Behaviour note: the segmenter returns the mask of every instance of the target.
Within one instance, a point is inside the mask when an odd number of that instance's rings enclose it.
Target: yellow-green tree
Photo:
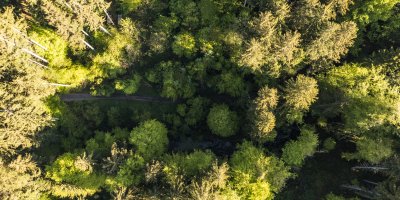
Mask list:
[[[103,17],[110,4],[103,0],[88,0],[90,1],[82,0],[50,0],[48,1],[40,1],[39,3],[40,7],[46,15],[46,18],[49,24],[57,29],[57,31],[65,40],[69,41],[72,47],[81,48],[85,48],[85,28],[87,28],[91,31],[95,31],[102,27],[104,28],[105,17]],[[33,0],[32,2],[34,5],[35,3]]]
[[[50,123],[51,119],[43,102],[43,100],[54,92],[54,88],[43,79],[44,69],[41,65],[34,64],[39,62],[35,56],[33,49],[29,41],[25,36],[27,33],[27,23],[22,19],[15,18],[12,8],[6,8],[4,12],[0,13],[0,17],[3,21],[0,25],[0,73],[1,71],[0,81],[0,152],[6,152],[11,153],[18,149],[30,147],[35,144],[35,136],[37,132],[41,130]],[[18,33],[15,29],[19,29]]]
[[[253,108],[251,111],[250,115],[255,117],[250,119],[254,121],[254,127],[252,133],[251,131],[251,136],[255,141],[260,142],[270,141],[274,139],[276,134],[275,135],[274,129],[276,124],[276,118],[274,114],[274,110],[278,104],[279,96],[278,98],[278,93],[277,89],[273,88],[269,88],[267,85],[258,91],[258,97],[255,99]]]
[[[303,113],[309,110],[310,106],[317,100],[319,91],[317,81],[313,78],[305,76],[301,74],[294,79],[290,79],[286,82],[286,86],[284,89],[284,93],[283,97],[285,101],[285,106],[287,110],[286,118],[290,122],[302,122]]]
[[[260,200],[273,199],[274,193],[280,190],[284,186],[285,182],[291,175],[288,168],[283,165],[283,163],[272,156],[266,156],[262,149],[256,147],[246,140],[243,144],[239,145],[238,150],[234,152],[230,160],[231,174],[230,185],[231,183],[233,188],[238,193],[241,198],[246,199]]]

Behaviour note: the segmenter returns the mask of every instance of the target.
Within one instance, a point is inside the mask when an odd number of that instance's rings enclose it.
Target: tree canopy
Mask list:
[[[127,0],[2,0],[0,4],[0,176],[0,198],[5,199],[107,199],[124,200],[137,199],[256,200],[283,199],[291,200],[330,199],[398,199],[400,188],[399,157],[400,141],[400,0]]]

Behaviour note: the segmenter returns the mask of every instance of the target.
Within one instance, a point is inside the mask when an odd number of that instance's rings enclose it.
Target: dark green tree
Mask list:
[[[222,137],[228,137],[234,135],[238,130],[238,118],[237,114],[233,111],[231,111],[227,105],[223,104],[221,105],[215,105],[211,108],[207,118],[207,123],[212,133],[213,133]]]

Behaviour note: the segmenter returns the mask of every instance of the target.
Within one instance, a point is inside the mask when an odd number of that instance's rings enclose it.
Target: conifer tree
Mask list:
[[[276,118],[273,112],[276,107],[278,103],[278,96],[276,88],[269,88],[267,85],[258,91],[258,96],[255,100],[254,105],[255,109],[251,111],[251,115],[254,116],[254,123],[254,129],[251,134],[253,139],[258,142],[262,142],[269,141],[274,139],[275,135],[273,131],[275,127]]]
[[[322,31],[318,37],[314,40],[311,43],[307,48],[306,52],[311,62],[315,62],[320,64],[324,64],[330,61],[338,62],[341,57],[346,54],[349,48],[353,43],[357,35],[358,28],[354,22],[344,22],[340,24],[333,23],[328,25],[328,27]]]
[[[100,28],[104,31],[104,26],[105,18],[103,17],[110,4],[102,0],[48,0],[40,2],[40,6],[46,15],[46,19],[48,20],[49,24],[55,27],[60,35],[66,40],[70,42],[72,47],[80,48],[84,48],[86,42],[86,46],[90,47],[85,40],[85,34],[86,36],[85,28],[87,28],[91,31],[95,31]]]
[[[317,81],[311,77],[307,77],[303,75],[298,75],[295,79],[291,79],[287,81],[287,85],[286,85],[284,98],[288,107],[292,109],[301,111],[306,110],[308,110],[312,103],[314,103],[317,99],[318,92],[318,88]]]
[[[41,178],[41,172],[39,167],[32,161],[32,157],[29,155],[24,156],[19,156],[15,159],[9,162],[0,161],[0,196],[4,199],[22,199],[33,200],[40,199],[41,196],[50,189],[50,183]]]
[[[34,134],[45,126],[50,123],[51,117],[47,112],[43,100],[54,92],[54,87],[50,86],[43,78],[44,69],[40,66],[34,63],[36,58],[34,58],[31,44],[27,38],[25,38],[27,26],[23,20],[15,18],[11,8],[6,8],[4,13],[0,14],[1,18],[4,22],[0,24],[0,72],[1,70],[0,82],[0,152],[14,153],[16,149],[29,147],[35,144]],[[20,33],[13,31],[17,28]]]

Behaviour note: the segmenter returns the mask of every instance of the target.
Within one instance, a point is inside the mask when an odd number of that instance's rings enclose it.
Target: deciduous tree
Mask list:
[[[161,123],[156,120],[150,120],[142,123],[131,131],[131,134],[129,139],[130,143],[134,145],[138,154],[142,156],[146,160],[150,160],[150,159],[158,157],[162,155],[166,149],[168,144],[167,130],[165,126]]]
[[[228,137],[234,135],[238,130],[238,118],[237,114],[233,111],[231,111],[227,105],[223,104],[221,105],[216,105],[211,108],[207,118],[207,123],[212,133],[224,137]]]

